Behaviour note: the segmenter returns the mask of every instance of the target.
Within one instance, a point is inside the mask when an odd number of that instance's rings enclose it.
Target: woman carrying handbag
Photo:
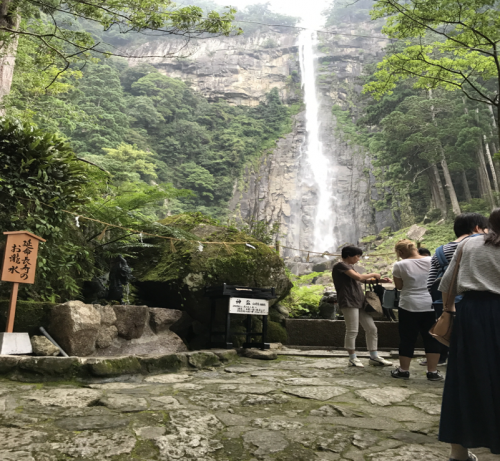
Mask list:
[[[354,265],[358,263],[363,252],[360,248],[351,246],[342,248],[342,261],[334,265],[332,271],[333,280],[336,290],[339,307],[342,311],[346,323],[345,346],[349,355],[349,366],[364,368],[363,364],[356,355],[355,345],[360,323],[365,331],[366,341],[370,356],[369,364],[375,366],[391,366],[392,362],[386,360],[378,355],[378,335],[377,328],[371,315],[364,309],[368,307],[367,299],[360,283],[373,279],[383,282],[390,282],[389,279],[382,278],[378,273],[360,274],[354,269]]]
[[[464,294],[464,298],[457,306],[450,339],[450,347],[446,379],[444,389],[439,436],[439,440],[451,444],[450,461],[474,461],[478,458],[467,450],[471,448],[486,447],[494,454],[500,454],[500,208],[496,208],[489,217],[489,233],[484,236],[468,239],[460,244],[442,280],[439,288],[443,295],[443,302],[447,310],[455,311],[453,301],[456,294]],[[447,312],[442,315],[451,316]]]

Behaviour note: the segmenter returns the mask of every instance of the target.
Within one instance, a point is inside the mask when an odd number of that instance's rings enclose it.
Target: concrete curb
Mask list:
[[[79,381],[112,381],[125,376],[173,373],[183,370],[190,370],[221,366],[238,359],[238,354],[236,350],[224,350],[198,351],[159,355],[125,356],[113,357],[47,357],[25,356],[0,356],[0,377],[22,382]]]

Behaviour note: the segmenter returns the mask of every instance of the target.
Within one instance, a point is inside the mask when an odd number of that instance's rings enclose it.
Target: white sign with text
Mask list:
[[[238,298],[231,297],[229,300],[229,313],[236,314],[259,315],[268,315],[269,309],[269,301],[260,299]]]

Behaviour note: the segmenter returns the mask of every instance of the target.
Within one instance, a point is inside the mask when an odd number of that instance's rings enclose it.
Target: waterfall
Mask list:
[[[334,236],[335,217],[334,212],[333,179],[333,166],[328,158],[324,153],[322,143],[320,139],[320,122],[319,111],[320,107],[316,82],[316,57],[315,52],[317,45],[317,35],[315,31],[304,29],[299,36],[299,48],[302,79],[302,85],[304,92],[306,131],[305,141],[302,150],[305,156],[307,172],[303,172],[304,178],[309,178],[311,187],[315,189],[317,200],[314,212],[313,251],[332,251],[336,249],[336,242]]]

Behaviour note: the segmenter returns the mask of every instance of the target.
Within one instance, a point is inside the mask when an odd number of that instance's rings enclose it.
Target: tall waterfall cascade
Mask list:
[[[326,251],[335,251],[337,243],[335,239],[333,230],[335,225],[334,206],[335,198],[332,185],[333,181],[332,175],[334,166],[324,151],[320,135],[321,122],[320,117],[320,106],[316,81],[317,77],[317,60],[316,56],[317,42],[317,32],[305,28],[300,34],[298,39],[300,63],[305,106],[305,128],[306,134],[304,143],[301,150],[304,158],[301,164],[303,171],[301,177],[303,181],[309,181],[308,185],[315,193],[317,198],[313,221],[313,250],[321,252]]]

